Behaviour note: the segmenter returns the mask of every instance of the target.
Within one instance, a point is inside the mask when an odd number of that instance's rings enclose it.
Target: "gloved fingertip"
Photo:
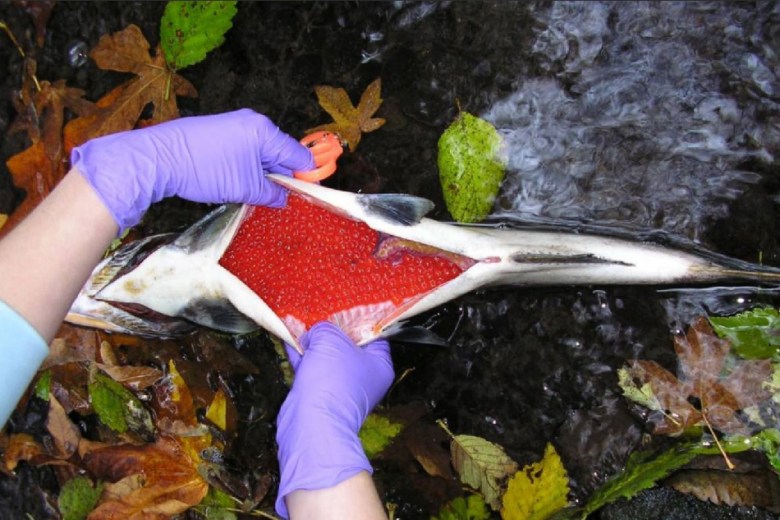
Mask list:
[[[285,349],[289,361],[294,371],[297,371],[298,366],[300,363],[302,358],[302,354],[293,346],[287,343],[284,343]]]

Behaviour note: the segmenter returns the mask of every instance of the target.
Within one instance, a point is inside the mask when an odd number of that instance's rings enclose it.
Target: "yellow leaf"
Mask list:
[[[8,219],[8,216],[5,214],[0,214],[0,229],[1,229]]]
[[[357,107],[353,105],[345,89],[326,86],[316,86],[315,90],[320,106],[333,117],[334,122],[306,130],[306,134],[318,131],[333,132],[349,144],[350,152],[355,150],[363,133],[371,132],[382,126],[386,121],[382,118],[371,118],[382,104],[381,93],[381,79],[378,78],[368,86],[362,95]]]
[[[213,399],[206,412],[206,417],[213,423],[222,430],[226,430],[227,414],[227,399],[222,389],[218,389]]]
[[[526,466],[509,480],[507,489],[502,500],[501,516],[503,520],[545,520],[568,504],[569,480],[560,458],[552,444],[548,444],[543,459],[539,462]]]
[[[480,491],[489,505],[496,511],[500,506],[501,500],[501,486],[503,479],[517,470],[517,464],[505,452],[502,447],[479,437],[468,435],[457,435],[452,438],[450,447],[453,465],[460,476],[462,482],[469,486]]]
[[[187,385],[176,367],[172,358],[169,362],[169,372],[172,384],[170,397],[173,402],[180,402],[182,399],[182,394],[181,389],[187,388]]]

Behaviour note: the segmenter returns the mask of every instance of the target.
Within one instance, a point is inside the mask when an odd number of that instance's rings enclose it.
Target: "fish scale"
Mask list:
[[[461,274],[464,270],[446,258],[400,250],[380,259],[374,254],[382,236],[364,223],[338,215],[307,201],[301,196],[290,194],[286,208],[255,207],[246,217],[218,263],[237,277],[262,299],[279,317],[291,316],[302,322],[307,328],[342,311],[389,301],[396,307],[437,287]]]

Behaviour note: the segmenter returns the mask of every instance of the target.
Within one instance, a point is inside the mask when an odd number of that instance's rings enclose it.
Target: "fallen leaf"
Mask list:
[[[729,340],[732,344],[735,351],[740,356],[751,359],[757,358],[761,359],[770,358],[780,354],[780,312],[776,309],[769,307],[759,307],[732,316],[724,317],[709,317],[710,322],[718,335]]]
[[[0,213],[0,229],[4,228],[3,227],[6,223],[8,219],[8,215]]]
[[[771,360],[732,360],[728,358],[730,343],[717,337],[705,318],[700,318],[689,328],[688,333],[674,338],[674,345],[680,365],[678,377],[653,361],[637,360],[630,362],[628,372],[632,379],[638,380],[642,388],[648,384],[658,406],[654,409],[652,399],[645,395],[641,403],[658,412],[650,417],[656,434],[679,435],[689,428],[709,423],[715,429],[725,434],[749,434],[748,426],[740,419],[738,412],[772,397],[766,386],[772,374]],[[636,387],[627,389],[623,386],[627,396],[637,395]],[[620,382],[625,385],[628,381],[624,376]]]
[[[53,454],[56,458],[66,459],[70,458],[76,451],[79,445],[81,438],[81,433],[79,429],[68,416],[65,410],[58,400],[53,395],[49,395],[49,411],[46,422],[47,431],[52,435],[55,451]]]
[[[517,471],[517,464],[505,452],[502,447],[483,438],[469,435],[453,435],[450,445],[453,466],[460,476],[461,482],[481,492],[489,505],[495,510],[500,509],[503,483],[507,477]]]
[[[15,470],[20,461],[30,461],[35,457],[44,453],[43,447],[30,435],[25,433],[17,433],[9,436],[8,443],[3,452],[3,455],[5,468],[11,471]]]
[[[692,495],[703,501],[708,501],[718,505],[756,507],[772,510],[774,512],[780,512],[780,482],[775,474],[770,472],[738,473],[715,470],[683,470],[672,475],[665,483],[680,492]]]
[[[442,507],[437,516],[431,518],[431,520],[488,520],[490,517],[490,511],[481,495],[470,495],[467,497],[457,497]]]
[[[122,433],[129,431],[139,434],[143,439],[149,439],[153,437],[155,429],[150,413],[139,399],[129,390],[106,375],[96,372],[91,375],[88,387],[90,400],[94,409],[101,421],[115,432]]]
[[[108,499],[101,501],[89,516],[90,520],[99,520],[120,518],[152,520],[162,520],[183,512],[200,502],[208,491],[208,485],[197,472],[197,461],[192,460],[176,440],[162,436],[156,443],[142,446],[123,445],[97,449],[84,455],[84,464],[95,478],[115,482],[136,475],[143,475],[141,479],[131,480],[141,487],[125,486],[122,490],[127,493],[120,496],[115,488]]]
[[[220,389],[218,389],[211,403],[208,407],[206,413],[206,418],[223,431],[226,429],[227,421],[227,399],[224,392]]]
[[[438,141],[438,165],[440,181],[446,205],[453,218],[460,222],[477,222],[483,220],[492,210],[495,199],[505,175],[505,161],[501,154],[503,139],[491,123],[463,111],[455,121],[447,128]]]
[[[177,118],[179,114],[175,95],[197,97],[197,91],[189,81],[169,69],[161,52],[157,51],[154,57],[150,56],[150,45],[137,25],[129,25],[125,30],[101,37],[96,47],[90,52],[90,56],[100,69],[136,74],[135,78],[116,88],[107,95],[108,102],[98,103],[99,110],[82,121],[76,120],[71,122],[74,126],[70,131],[69,143],[77,145],[91,138],[131,129],[135,126],[145,107],[149,104],[153,104],[152,122],[157,123]]]
[[[652,487],[660,480],[666,477],[695,458],[700,453],[689,445],[676,445],[659,454],[648,451],[639,451],[632,453],[622,471],[613,476],[593,493],[585,505],[581,519],[585,518],[605,505],[621,498],[630,499],[641,491]]]
[[[96,109],[93,104],[83,99],[84,90],[67,87],[63,79],[52,83],[43,80],[39,83],[40,89],[29,95],[29,101],[16,108],[20,115],[8,131],[25,130],[32,142],[31,146],[10,158],[6,163],[16,186],[25,190],[27,195],[22,203],[11,215],[6,226],[2,226],[3,232],[7,233],[47,196],[65,174],[67,160],[63,146],[62,131],[66,108],[77,114],[87,116]]]
[[[569,482],[568,476],[559,456],[552,444],[548,443],[541,461],[526,466],[515,474],[508,482],[506,493],[502,496],[501,516],[503,520],[545,520],[568,504]]]
[[[151,367],[126,365],[122,366],[118,365],[108,366],[110,365],[97,364],[98,368],[109,376],[115,381],[130,389],[137,391],[142,390],[151,386],[163,377],[163,372],[157,368]]]
[[[406,428],[403,437],[404,442],[410,453],[422,467],[428,475],[451,479],[453,475],[449,451],[442,445],[447,439],[446,433],[439,428],[429,422],[421,421]]]
[[[368,415],[359,432],[359,437],[367,457],[371,459],[379,455],[402,430],[403,425],[376,413],[372,413]]]
[[[381,78],[378,78],[369,85],[362,95],[357,107],[353,105],[345,89],[326,86],[316,86],[315,90],[320,106],[333,118],[334,122],[306,130],[306,134],[321,131],[326,131],[335,133],[344,141],[349,144],[350,151],[354,152],[361,139],[362,134],[374,131],[381,127],[386,121],[382,118],[371,118],[382,104],[381,93]]]
[[[62,515],[62,520],[83,520],[92,511],[101,495],[103,487],[102,485],[94,486],[88,477],[82,476],[78,476],[67,481],[60,490],[57,502],[60,511]]]
[[[209,1],[205,2],[167,2],[163,17],[160,23],[160,35],[161,45],[171,69],[180,69],[202,61],[210,51],[224,43],[224,35],[232,26],[232,20],[237,12],[236,1]]]

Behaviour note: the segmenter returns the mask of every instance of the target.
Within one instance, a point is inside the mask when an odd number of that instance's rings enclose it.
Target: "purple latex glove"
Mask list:
[[[333,324],[324,322],[314,325],[301,339],[303,357],[288,345],[287,352],[296,374],[291,390],[280,411],[277,420],[277,438],[281,480],[275,510],[284,518],[288,517],[284,497],[296,490],[322,489],[334,486],[364,470],[371,473],[372,469],[358,437],[358,432],[366,417],[387,391],[394,377],[388,342],[380,339],[359,348],[346,334]]]
[[[77,168],[95,190],[118,224],[121,232],[137,223],[151,204],[169,196],[176,196],[196,202],[214,203],[235,202],[281,207],[286,203],[286,190],[264,178],[264,172],[288,174],[297,170],[309,171],[315,167],[311,152],[281,130],[267,117],[248,109],[242,110],[216,115],[181,118],[151,127],[109,135],[91,140],[71,152],[71,164]]]

